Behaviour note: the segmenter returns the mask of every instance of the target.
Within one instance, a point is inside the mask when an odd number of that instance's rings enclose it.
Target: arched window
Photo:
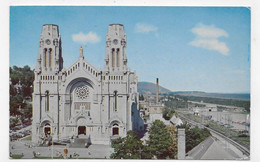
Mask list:
[[[112,67],[115,67],[115,60],[116,62],[115,57],[116,57],[115,54],[115,49],[113,47],[112,52]]]
[[[47,49],[45,47],[43,52],[44,56],[44,67],[47,67]]]
[[[115,124],[113,124],[112,130],[112,134],[113,136],[118,135],[119,135],[119,126],[116,122]]]
[[[50,47],[49,52],[49,67],[53,66],[52,65],[52,49]]]
[[[117,67],[121,66],[120,65],[120,54],[119,49],[118,47],[116,52],[117,54]]]

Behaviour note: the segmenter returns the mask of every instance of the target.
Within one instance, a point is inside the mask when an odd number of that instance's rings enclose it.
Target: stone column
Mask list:
[[[185,153],[186,155],[185,150],[186,150],[185,143],[185,129],[183,128],[179,128],[178,131],[178,159],[183,160],[185,159]]]

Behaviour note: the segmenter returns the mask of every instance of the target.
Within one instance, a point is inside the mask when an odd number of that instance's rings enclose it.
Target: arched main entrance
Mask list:
[[[86,126],[78,126],[78,135],[82,135],[80,134],[86,135]]]
[[[45,136],[50,135],[51,135],[51,127],[49,123],[46,123],[44,126],[44,132]]]

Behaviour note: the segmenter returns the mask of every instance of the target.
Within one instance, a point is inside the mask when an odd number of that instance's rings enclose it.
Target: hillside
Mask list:
[[[147,93],[157,94],[156,93],[156,84],[149,82],[138,82],[138,93],[142,94]],[[159,86],[159,92],[160,94],[165,93],[163,94],[167,93],[171,92],[171,91],[161,86]]]

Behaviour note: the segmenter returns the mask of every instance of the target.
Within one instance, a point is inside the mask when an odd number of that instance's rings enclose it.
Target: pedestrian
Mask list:
[[[64,152],[64,156],[67,157],[68,151],[67,147],[65,147]]]

